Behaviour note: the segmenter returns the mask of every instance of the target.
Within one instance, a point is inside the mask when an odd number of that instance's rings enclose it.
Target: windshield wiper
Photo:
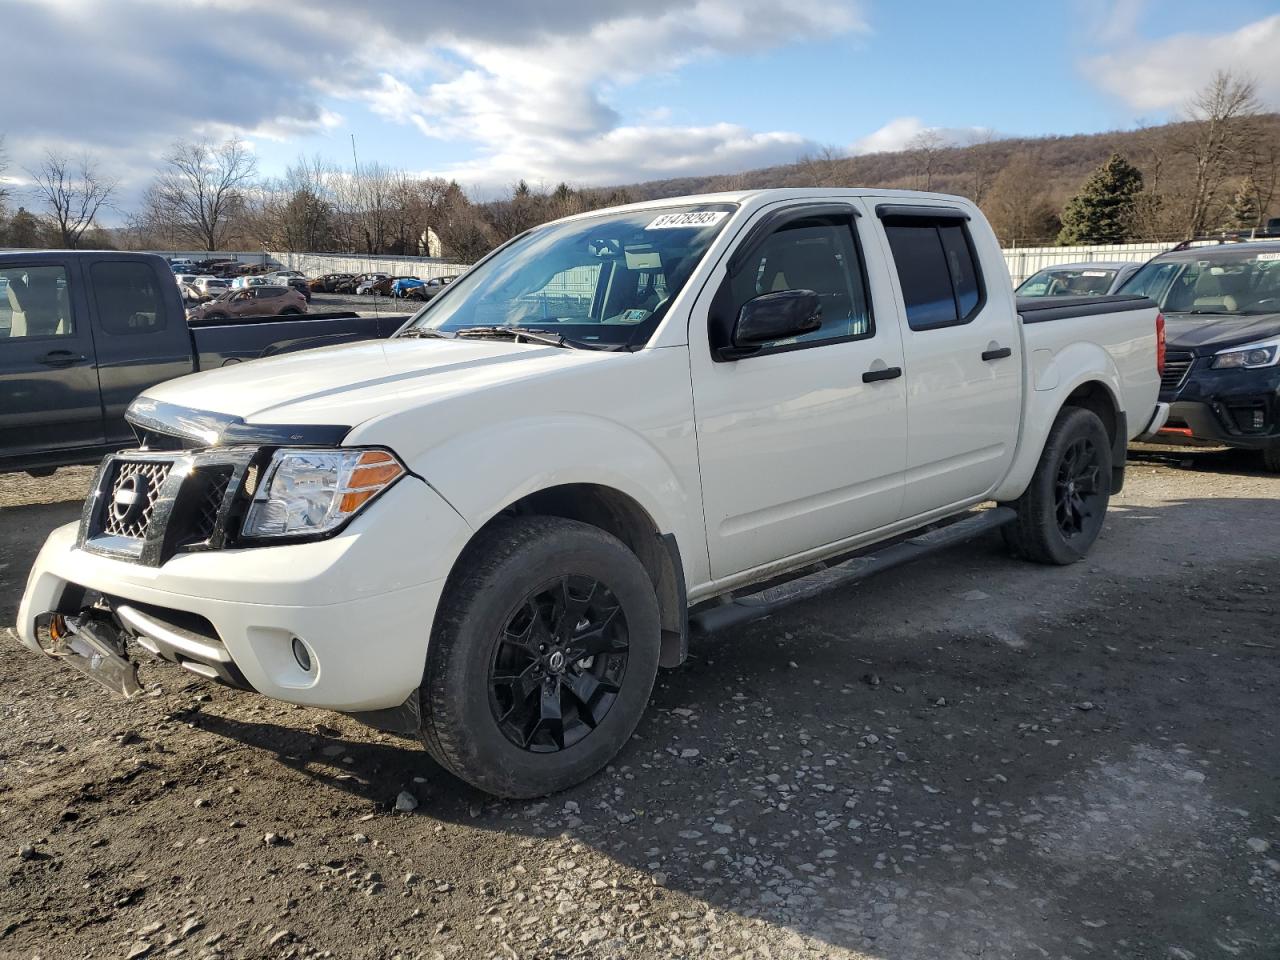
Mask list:
[[[510,326],[482,326],[465,328],[457,331],[455,335],[458,338],[501,338],[510,337],[517,342],[522,339],[534,342],[571,349],[599,350],[605,347],[568,338],[553,331]]]
[[[397,334],[396,338],[432,338],[451,339],[450,337],[435,330],[429,328],[419,327],[412,327]]]

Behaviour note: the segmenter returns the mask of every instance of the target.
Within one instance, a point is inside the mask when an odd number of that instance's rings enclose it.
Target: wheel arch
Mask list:
[[[1102,422],[1110,442],[1112,456],[1111,493],[1119,492],[1123,488],[1125,462],[1128,440],[1127,416],[1119,399],[1117,374],[1112,365],[1111,369],[1081,371],[1071,380],[1058,382],[1051,390],[1033,390],[1024,409],[1025,422],[1017,453],[1009,472],[991,497],[1000,502],[1012,501],[1021,495],[1029,483],[1041,456],[1051,428],[1064,408],[1081,407],[1095,413]]]
[[[652,516],[636,499],[619,489],[598,483],[572,482],[554,485],[524,495],[506,505],[473,533],[468,545],[494,524],[513,516],[555,516],[591,525],[616,537],[636,555],[648,574],[657,596],[662,628],[660,666],[677,667],[687,656],[688,634],[688,609],[685,574],[679,546],[674,534],[662,532]]]

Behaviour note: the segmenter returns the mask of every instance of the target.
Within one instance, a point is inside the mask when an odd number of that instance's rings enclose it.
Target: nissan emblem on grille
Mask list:
[[[172,467],[172,463],[137,461],[121,459],[117,464],[102,514],[102,532],[108,535],[137,539],[144,538],[165,481]]]
[[[149,491],[149,483],[144,474],[134,473],[123,480],[114,491],[111,508],[113,516],[117,523],[122,525],[132,522],[144,507]]]

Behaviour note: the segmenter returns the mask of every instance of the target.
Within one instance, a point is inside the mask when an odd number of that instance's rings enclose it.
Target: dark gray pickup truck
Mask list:
[[[43,251],[0,254],[0,473],[16,471],[44,474],[61,465],[95,462],[105,453],[135,442],[123,416],[127,405],[143,390],[165,380],[228,363],[307,348],[390,336],[406,320],[404,316],[361,317],[351,313],[189,322],[171,268],[161,257],[147,254],[73,251]]]

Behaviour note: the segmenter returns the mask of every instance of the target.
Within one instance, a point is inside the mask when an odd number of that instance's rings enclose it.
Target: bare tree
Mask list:
[[[914,158],[916,189],[930,191],[933,187],[933,180],[938,168],[941,153],[952,146],[944,134],[934,129],[925,129],[914,136],[908,143],[906,149]]]
[[[1055,237],[1060,225],[1054,206],[1046,199],[1044,190],[1045,176],[1044,169],[1036,157],[1022,152],[1014,156],[994,180],[990,193],[987,214],[1002,243],[1006,245],[1045,243]]]
[[[39,169],[27,171],[34,181],[33,195],[45,206],[61,246],[70,249],[76,249],[82,237],[94,223],[99,210],[108,204],[117,185],[116,181],[100,175],[94,162],[87,153],[75,159],[50,149]]]
[[[178,141],[164,160],[166,166],[157,177],[148,197],[148,205],[153,216],[169,223],[176,234],[200,245],[207,251],[219,250],[226,241],[232,219],[242,208],[246,192],[257,172],[256,158],[244,142],[235,137],[220,143]]]
[[[1264,137],[1252,138],[1245,158],[1245,171],[1246,183],[1250,185],[1257,211],[1257,223],[1250,226],[1260,226],[1267,218],[1280,186],[1280,136],[1273,126]]]
[[[1254,80],[1225,71],[1217,71],[1206,86],[1195,95],[1185,108],[1186,124],[1178,136],[1178,147],[1194,162],[1194,177],[1185,227],[1185,236],[1190,237],[1203,233],[1212,221],[1212,210],[1224,181],[1240,161],[1250,141],[1255,119],[1261,111]]]
[[[2,212],[10,196],[11,192],[5,179],[6,174],[8,167],[8,155],[3,135],[0,135],[0,212]]]
[[[840,168],[845,156],[843,149],[830,144],[818,146],[815,150],[800,155],[797,159],[796,164],[806,186],[837,186],[841,183]]]
[[[996,177],[1000,170],[1000,160],[998,152],[994,145],[999,138],[993,130],[980,130],[970,135],[965,142],[967,165],[963,180],[965,193],[974,203],[980,206],[986,201]]]

